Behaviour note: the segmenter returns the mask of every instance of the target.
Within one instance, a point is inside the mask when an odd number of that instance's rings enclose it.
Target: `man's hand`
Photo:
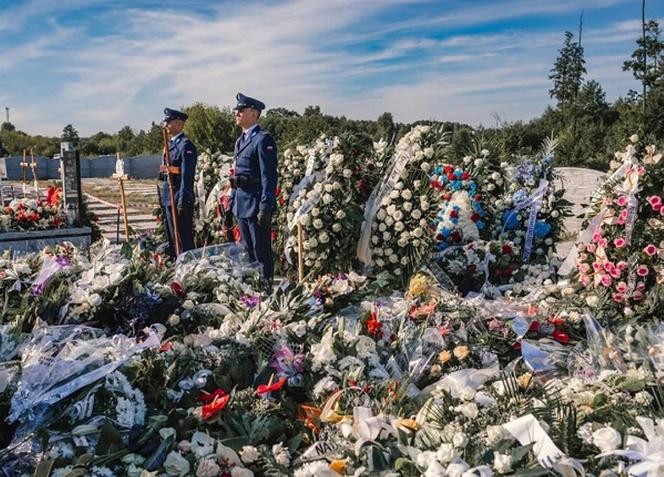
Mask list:
[[[259,227],[264,229],[268,229],[270,227],[271,223],[271,216],[272,216],[271,212],[260,210],[257,217],[257,222]]]
[[[159,168],[159,172],[162,173],[167,173],[168,171],[168,167],[166,165],[162,164],[160,164]]]

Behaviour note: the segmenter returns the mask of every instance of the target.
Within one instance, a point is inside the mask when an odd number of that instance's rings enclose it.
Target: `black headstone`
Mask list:
[[[77,226],[82,226],[82,195],[80,169],[80,152],[77,150],[73,151],[62,151],[61,162],[61,173],[63,188],[63,206],[68,218]]]

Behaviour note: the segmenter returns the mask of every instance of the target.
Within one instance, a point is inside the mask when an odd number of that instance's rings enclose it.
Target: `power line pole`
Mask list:
[[[6,113],[6,122],[8,123],[10,122],[9,117],[9,109],[10,109],[9,107],[5,107]]]

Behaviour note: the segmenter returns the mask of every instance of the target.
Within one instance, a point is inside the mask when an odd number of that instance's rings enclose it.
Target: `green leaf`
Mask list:
[[[95,455],[104,455],[113,453],[124,449],[124,442],[120,433],[111,422],[106,422],[101,429],[98,443],[95,450]]]

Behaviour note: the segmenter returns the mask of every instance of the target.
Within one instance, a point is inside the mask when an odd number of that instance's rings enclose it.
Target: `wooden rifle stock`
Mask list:
[[[177,215],[177,207],[175,201],[175,195],[172,177],[169,171],[171,165],[170,154],[168,144],[168,131],[163,127],[163,138],[164,156],[163,154],[164,164],[167,168],[166,174],[169,191],[170,205],[172,217],[175,253],[178,257],[180,253],[180,239]]]

